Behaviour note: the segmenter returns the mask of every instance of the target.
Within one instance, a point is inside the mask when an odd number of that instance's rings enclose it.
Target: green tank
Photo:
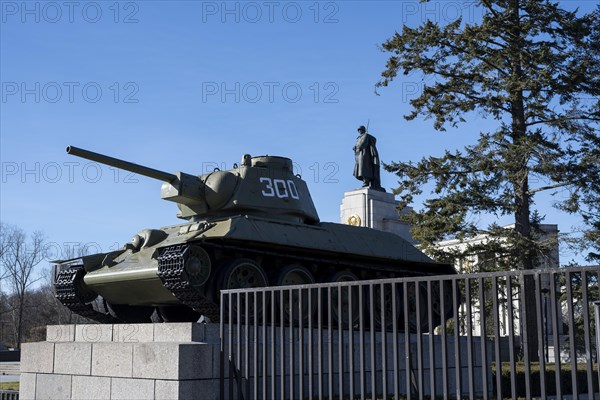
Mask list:
[[[292,161],[286,157],[244,155],[240,163],[225,171],[217,170],[200,176],[179,172],[171,174],[78,148],[69,145],[67,153],[163,181],[160,198],[177,203],[178,215],[185,223],[156,229],[145,229],[134,235],[131,241],[118,251],[84,256],[75,259],[55,262],[55,286],[58,299],[77,314],[102,322],[196,321],[202,314],[215,322],[219,317],[219,291],[225,289],[288,285],[430,275],[454,274],[455,270],[449,265],[436,263],[399,236],[367,228],[320,221],[307,186],[300,176],[293,173]],[[433,306],[439,318],[439,307]]]

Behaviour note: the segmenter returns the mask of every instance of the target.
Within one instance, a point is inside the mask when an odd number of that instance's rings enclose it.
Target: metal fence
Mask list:
[[[600,398],[598,355],[599,338],[596,334],[600,310],[598,283],[600,268],[566,268],[561,269],[393,279],[221,291],[221,399],[318,399],[483,398]]]
[[[18,391],[6,390],[0,390],[0,400],[19,400],[19,393]]]

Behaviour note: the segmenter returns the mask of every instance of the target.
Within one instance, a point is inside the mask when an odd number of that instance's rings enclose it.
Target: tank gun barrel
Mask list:
[[[69,145],[66,149],[67,154],[73,155],[93,161],[142,175],[166,182],[172,182],[178,179],[176,175],[151,168],[130,162],[111,157]]]

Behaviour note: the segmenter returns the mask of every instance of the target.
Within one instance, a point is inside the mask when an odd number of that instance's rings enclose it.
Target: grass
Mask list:
[[[543,374],[545,378],[546,395],[556,395],[556,378],[555,363],[546,364],[545,371],[540,371],[540,363],[531,363],[530,376],[529,374],[530,388],[532,396],[539,396],[541,389],[541,375]],[[560,365],[560,372],[559,376],[561,387],[562,394],[573,392],[573,388],[570,363],[564,363]],[[515,373],[516,395],[520,397],[526,395],[525,384],[525,367],[523,363],[516,363]],[[587,364],[583,363],[576,364],[577,372],[577,388],[580,393],[587,393]],[[501,369],[502,381],[502,393],[505,395],[511,393],[511,374],[510,363],[502,363]],[[592,367],[592,385],[597,388],[598,367],[594,364]],[[496,379],[496,367],[494,364],[493,369],[493,379],[495,385]]]
[[[0,390],[14,390],[18,391],[19,389],[19,382],[0,382]]]

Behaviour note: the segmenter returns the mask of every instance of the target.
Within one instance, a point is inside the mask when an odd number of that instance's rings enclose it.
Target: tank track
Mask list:
[[[83,266],[75,266],[59,272],[55,284],[56,294],[55,296],[62,304],[73,312],[83,317],[102,323],[114,323],[119,321],[109,314],[103,299],[91,298],[84,293],[82,293],[77,284],[78,280],[82,280],[85,273]],[[97,308],[103,308],[103,311],[98,310]],[[99,307],[99,302],[103,307]]]
[[[203,298],[190,284],[186,276],[184,268],[185,264],[184,256],[184,252],[188,246],[187,244],[183,244],[164,248],[158,258],[158,270],[157,274],[166,288],[171,291],[176,298],[183,304],[191,308],[204,316],[209,318],[211,322],[218,322],[220,318],[220,309],[218,305]]]

